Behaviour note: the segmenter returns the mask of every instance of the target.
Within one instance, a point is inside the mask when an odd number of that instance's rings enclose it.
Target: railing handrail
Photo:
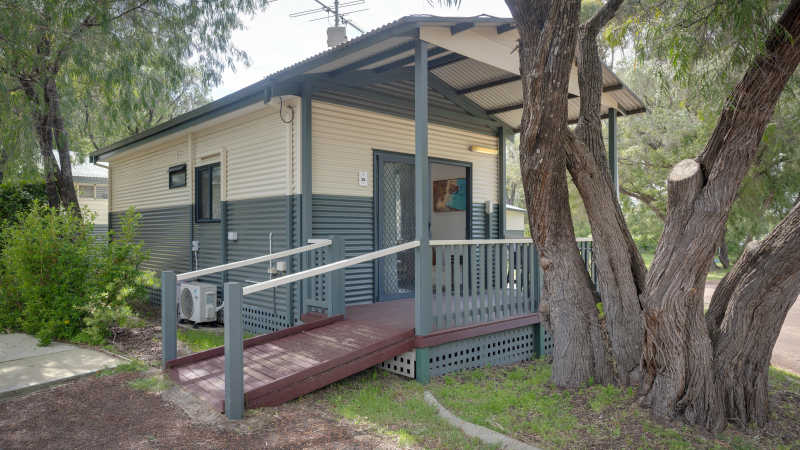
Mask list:
[[[282,258],[294,255],[300,253],[313,250],[331,245],[332,241],[328,239],[308,239],[309,245],[297,248],[258,257],[199,270],[176,275],[177,282],[179,281],[242,267],[254,264]]]
[[[415,248],[420,246],[420,242],[415,240],[407,243],[391,247],[329,264],[268,281],[249,286],[243,287],[243,295],[246,295],[264,290],[273,288],[315,276],[321,275],[375,259]]]
[[[503,244],[533,244],[532,238],[511,238],[509,239],[490,239],[456,240],[430,240],[428,244],[432,246],[449,245],[480,245]],[[592,242],[591,236],[586,238],[576,238],[576,242]]]

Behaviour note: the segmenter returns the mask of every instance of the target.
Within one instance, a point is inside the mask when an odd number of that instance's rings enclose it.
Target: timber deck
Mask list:
[[[381,303],[351,306],[346,307],[347,320],[340,316],[322,319],[244,340],[244,380],[245,406],[249,408],[276,406],[359,372],[415,348],[423,348],[540,322],[536,313],[531,313],[439,330],[425,336],[414,336],[414,299],[406,299]],[[224,346],[168,361],[168,375],[176,382],[220,412],[225,410],[225,393]]]

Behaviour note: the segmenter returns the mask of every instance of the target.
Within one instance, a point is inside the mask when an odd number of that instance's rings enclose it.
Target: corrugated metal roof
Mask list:
[[[239,103],[251,100],[274,81],[285,81],[299,75],[325,73],[357,62],[407,43],[414,39],[408,34],[422,26],[434,26],[447,27],[462,23],[474,23],[479,27],[494,27],[514,22],[513,19],[497,18],[488,16],[466,17],[439,17],[426,16],[406,16],[276,72],[262,80],[225,97],[141,133],[92,153],[92,157],[108,154],[114,154],[170,134],[192,123],[208,120],[225,108],[235,108]],[[456,90],[467,88],[503,79],[513,75],[508,71],[468,58],[451,64],[434,68],[430,71]],[[468,98],[484,109],[489,110],[522,104],[522,87],[520,81],[466,94]],[[609,92],[623,110],[640,112],[645,105],[627,88]],[[512,127],[519,128],[522,114],[520,109],[497,114],[496,117]],[[413,55],[413,51],[407,51],[379,62],[375,62],[361,69],[374,69]],[[605,66],[603,72],[603,86],[624,84]],[[576,98],[569,101],[569,120],[578,118],[579,102]],[[448,52],[428,59],[432,60],[444,57]],[[473,33],[469,29],[463,33]]]

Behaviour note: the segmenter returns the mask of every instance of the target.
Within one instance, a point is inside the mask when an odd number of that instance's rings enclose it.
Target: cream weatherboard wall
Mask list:
[[[292,173],[299,173],[299,161],[295,161],[294,154],[299,158],[299,149],[293,150],[293,142],[299,134],[299,125],[282,121],[276,108],[269,106],[255,112],[194,132],[189,135],[120,158],[112,162],[111,212],[123,212],[131,205],[140,210],[188,205],[194,202],[194,168],[221,162],[222,156],[226,155],[226,171],[224,175],[226,200],[231,201],[288,195],[290,186],[297,183],[292,180]],[[187,187],[169,189],[167,169],[172,166],[187,163]],[[296,112],[294,122],[300,122]]]
[[[506,212],[507,230],[513,230],[524,231],[524,213],[516,211],[507,210]]]
[[[138,210],[143,210],[188,205],[191,201],[189,188],[181,188],[169,189],[167,169],[172,166],[189,162],[189,148],[187,138],[183,137],[124,157],[113,161],[109,172],[110,186],[109,200],[111,212],[123,212],[132,205]]]
[[[324,102],[316,101],[312,105],[312,174],[314,194],[366,197],[373,197],[373,150],[380,150],[414,154],[414,121],[396,117]],[[471,162],[473,170],[473,203],[481,203],[489,200],[498,201],[498,156],[468,151],[470,146],[478,146],[497,150],[497,137],[431,124],[429,128],[429,157]],[[359,186],[357,180],[359,170],[368,172],[368,187]]]

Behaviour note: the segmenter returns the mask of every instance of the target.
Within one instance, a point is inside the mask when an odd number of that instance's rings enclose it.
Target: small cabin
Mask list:
[[[79,206],[88,208],[90,212],[96,214],[94,221],[94,234],[99,235],[105,235],[109,229],[108,225],[109,221],[109,209],[108,207],[109,197],[108,173],[107,169],[88,163],[81,164],[73,164],[72,168],[73,180],[77,194]]]
[[[403,340],[390,351],[358,354],[372,362],[391,361],[395,371],[421,379],[479,365],[514,362],[553,350],[536,314],[541,283],[536,252],[529,238],[522,238],[521,212],[505,206],[505,143],[519,129],[522,118],[522,88],[516,44],[519,35],[510,18],[408,16],[357,37],[279,71],[250,86],[91,154],[92,161],[109,165],[109,227],[118,228],[121,215],[132,205],[142,214],[140,234],[151,254],[143,269],[176,274],[169,283],[189,277],[224,288],[243,289],[242,321],[244,330],[261,335],[280,334],[324,320],[342,319],[317,330],[363,330],[328,336],[335,341],[358,335],[368,342],[368,323]],[[645,112],[644,105],[610,69],[603,67],[603,118],[608,119],[610,133],[616,133],[617,117]],[[576,69],[569,80],[569,120],[576,121],[580,107]],[[294,253],[277,261],[235,264],[255,257]],[[217,407],[224,404],[218,388],[201,386]],[[175,298],[167,286],[151,295],[153,303]],[[248,405],[271,405],[304,390],[298,387],[292,393]],[[175,372],[176,380],[191,386],[193,374]],[[309,350],[308,359],[325,358],[316,351]],[[332,262],[347,267],[325,272]],[[311,377],[315,369],[296,368]],[[613,162],[615,138],[609,135]],[[268,387],[257,390],[267,398]],[[399,357],[407,366],[397,369]]]
[[[520,238],[524,237],[525,226],[527,218],[527,210],[510,204],[505,204],[506,216],[506,237],[511,238]]]

